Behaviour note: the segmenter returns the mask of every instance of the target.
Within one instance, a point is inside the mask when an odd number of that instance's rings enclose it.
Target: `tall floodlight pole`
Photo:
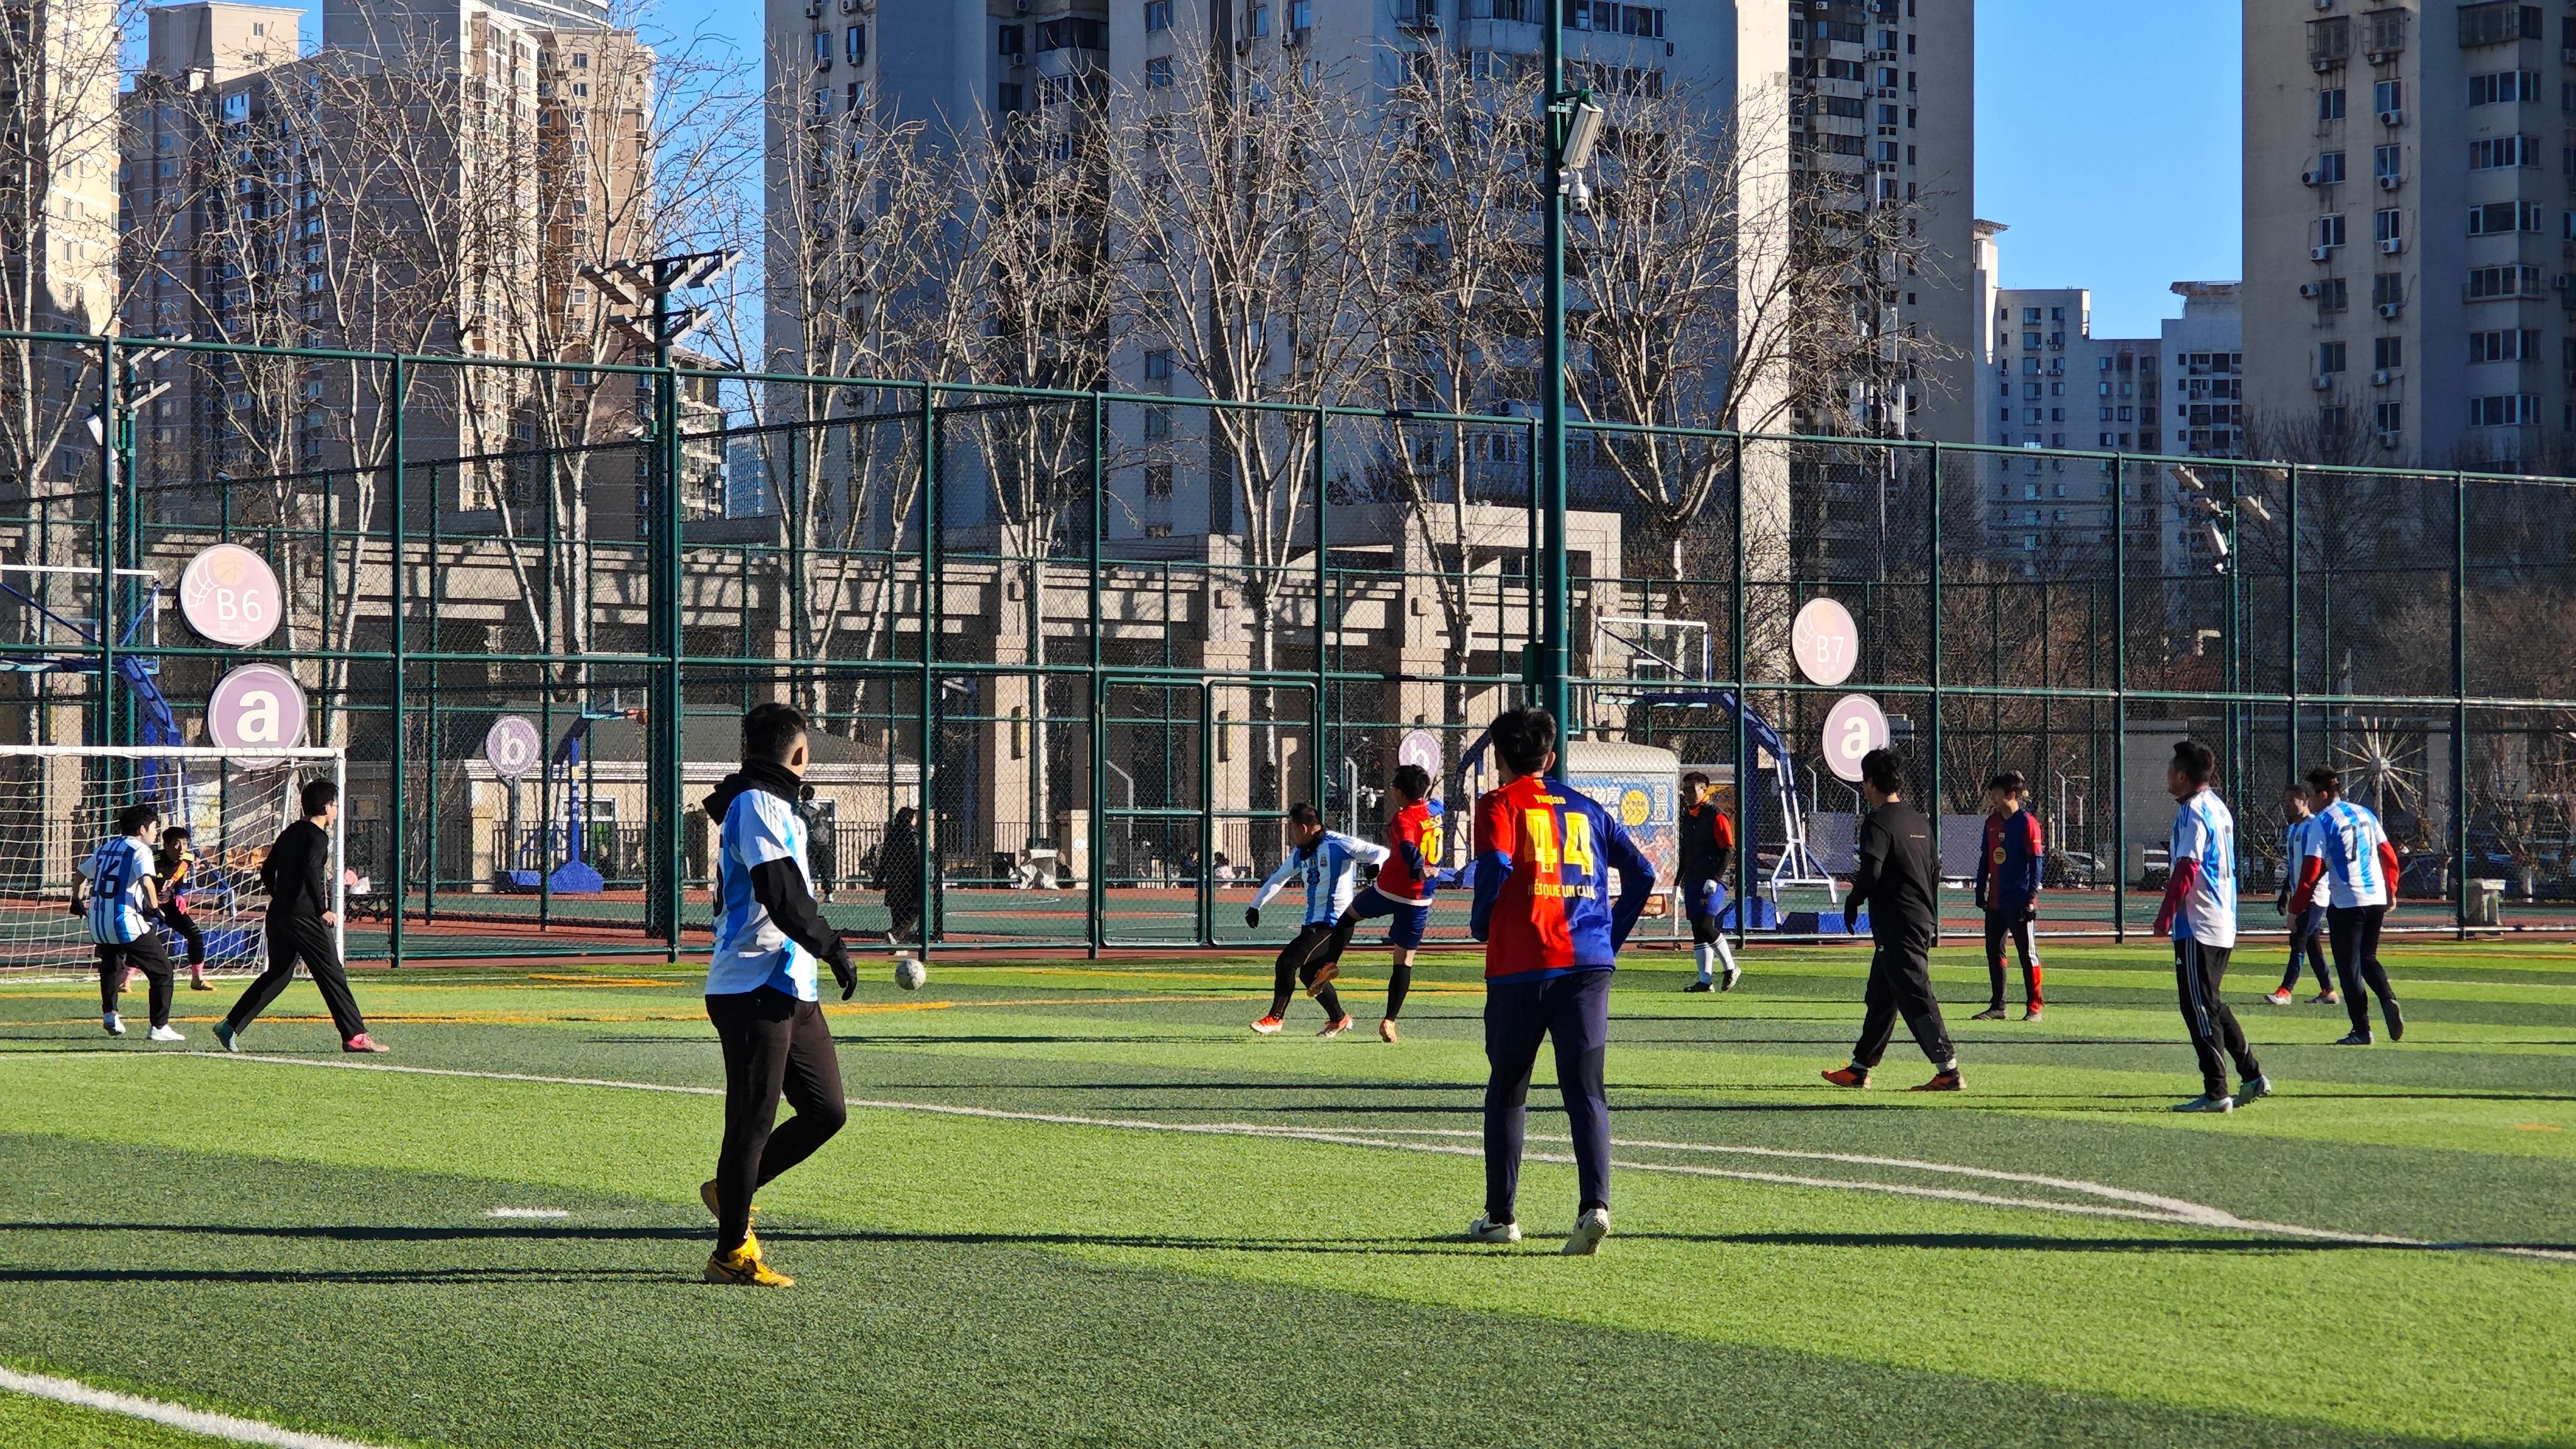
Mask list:
[[[1588,89],[1565,88],[1561,4],[1546,0],[1547,18],[1543,26],[1546,96],[1542,118],[1548,145],[1548,169],[1544,189],[1544,338],[1540,556],[1534,579],[1540,594],[1541,626],[1529,678],[1537,703],[1558,720],[1561,732],[1571,734],[1569,688],[1570,573],[1566,532],[1568,504],[1567,447],[1566,237],[1569,206],[1588,205],[1589,193],[1579,178],[1599,138],[1605,116]]]

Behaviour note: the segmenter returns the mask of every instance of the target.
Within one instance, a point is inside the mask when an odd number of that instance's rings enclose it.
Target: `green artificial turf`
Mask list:
[[[105,1411],[53,1402],[41,1398],[0,1391],[0,1443],[15,1449],[213,1449],[230,1441],[211,1438]]]
[[[1849,1050],[1861,959],[1849,951],[1756,952],[1738,993],[1686,997],[1673,959],[1642,954],[1614,999],[1615,1234],[1596,1260],[1553,1255],[1573,1208],[1570,1167],[1536,1160],[1523,1177],[1524,1247],[1500,1253],[1454,1240],[1480,1203],[1478,994],[1472,960],[1438,957],[1422,974],[1402,1047],[1344,1038],[1249,1037],[1269,973],[1253,959],[970,965],[941,960],[918,995],[871,978],[833,1024],[856,1109],[845,1136],[763,1194],[763,1238],[797,1290],[764,1295],[695,1284],[710,1230],[694,1194],[712,1159],[721,1103],[701,1093],[492,1079],[503,1073],[704,1089],[717,1077],[692,974],[646,968],[362,974],[358,990],[396,1065],[483,1076],[343,1070],[106,1043],[78,981],[0,983],[0,1362],[382,1444],[2027,1444],[2179,1445],[2576,1444],[2576,952],[2527,944],[2393,950],[2412,1028],[2404,1045],[2338,1050],[2339,1010],[2261,1006],[2274,965],[2242,972],[2232,994],[2283,1094],[2226,1120],[2169,1112],[2196,1085],[2166,963],[2149,950],[2057,949],[2044,1023],[1970,1024],[1984,969],[1953,951],[1939,971],[1973,1090],[1953,1098],[1902,1093],[1925,1067],[1901,1035],[1877,1092],[1840,1093],[1814,1077]],[[339,1064],[311,989],[298,985],[244,1042],[251,1053]],[[2116,1189],[2230,1216],[2143,1222]],[[1543,1064],[1532,1151],[1566,1150]],[[1374,1026],[1375,953],[1354,962],[1353,1006]],[[188,1443],[144,1425],[75,1443]]]

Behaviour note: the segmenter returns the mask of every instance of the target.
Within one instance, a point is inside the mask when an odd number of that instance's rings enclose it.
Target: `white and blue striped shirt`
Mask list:
[[[120,836],[102,843],[81,870],[90,880],[88,920],[94,943],[108,945],[132,943],[150,934],[151,928],[145,890],[155,871],[151,850],[138,838]]]
[[[1327,831],[1311,850],[1296,848],[1264,885],[1253,904],[1256,909],[1278,895],[1290,880],[1302,878],[1306,892],[1304,924],[1334,924],[1350,905],[1366,871],[1373,870],[1389,857],[1388,849],[1343,833]]]
[[[792,860],[810,892],[811,879],[807,861],[807,826],[790,802],[766,790],[746,789],[731,802],[721,827],[713,953],[705,990],[709,996],[745,993],[768,986],[801,1001],[818,1001],[816,957],[785,935],[753,893],[751,868],[772,860]]]
[[[2215,792],[2205,787],[2179,803],[2170,839],[2170,868],[2179,871],[2187,861],[2197,865],[2194,882],[2183,895],[2173,921],[2173,940],[2193,940],[2212,948],[2233,949],[2237,933],[2237,899],[2235,827],[2231,811]]]
[[[2379,852],[2389,839],[2374,812],[2339,798],[2316,818],[2316,851],[2325,861],[2324,881],[2328,889],[2327,904],[2338,909],[2388,905],[2392,897]]]

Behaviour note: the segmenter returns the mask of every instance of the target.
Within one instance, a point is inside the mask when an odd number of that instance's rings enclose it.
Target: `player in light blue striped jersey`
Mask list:
[[[2170,877],[2155,927],[2159,935],[2170,929],[2174,943],[2179,1001],[2203,1075],[2204,1093],[2176,1110],[2225,1113],[2270,1094],[2271,1086],[2220,991],[2237,936],[2237,849],[2233,814],[2210,786],[2217,766],[2214,751],[2198,741],[2177,743],[2168,773],[2168,789],[2178,805],[2170,839]],[[2242,1082],[2234,1094],[2228,1091],[2226,1065],[2228,1056],[2236,1063]]]
[[[1248,927],[1259,928],[1260,908],[1296,881],[1303,881],[1306,908],[1300,931],[1276,958],[1272,1009],[1251,1027],[1254,1032],[1268,1036],[1281,1030],[1295,981],[1303,983],[1329,1017],[1319,1036],[1328,1039],[1344,1034],[1353,1024],[1331,983],[1338,973],[1336,941],[1347,943],[1349,936],[1335,931],[1366,876],[1390,857],[1385,847],[1325,828],[1319,810],[1304,801],[1291,807],[1287,826],[1292,849],[1277,871],[1266,881],[1245,916]]]
[[[2377,953],[2383,922],[2392,902],[2401,862],[2375,813],[2342,797],[2338,773],[2320,766],[2307,775],[2319,812],[2311,830],[2315,851],[2306,859],[2291,905],[2294,911],[2309,906],[2324,886],[2328,934],[2352,1029],[2339,1045],[2372,1045],[2369,994],[2377,995],[2392,1040],[2402,1040],[2404,1019]]]
[[[99,963],[103,1029],[113,1037],[127,1034],[118,1009],[124,980],[130,970],[140,970],[147,977],[150,1023],[149,1040],[176,1043],[185,1038],[169,1024],[174,978],[172,963],[153,926],[160,909],[151,834],[160,824],[160,811],[146,802],[124,806],[117,818],[118,835],[101,843],[80,867],[73,894],[73,911],[85,915]]]

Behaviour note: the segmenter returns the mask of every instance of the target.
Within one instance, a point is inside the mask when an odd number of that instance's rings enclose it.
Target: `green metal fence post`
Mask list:
[[[407,592],[404,555],[407,520],[406,422],[408,369],[399,355],[389,363],[390,447],[391,567],[389,571],[389,710],[390,738],[386,833],[390,843],[388,868],[392,909],[389,918],[388,943],[389,968],[400,969],[403,960],[405,911],[408,889],[406,781],[408,757],[403,709],[405,700]]]
[[[99,575],[98,634],[99,680],[96,741],[111,746],[121,742],[116,738],[115,687],[116,667],[115,540],[117,462],[113,426],[117,348],[113,338],[100,341],[101,365],[98,420],[100,429],[98,530],[96,559]]]
[[[1930,737],[1928,771],[1927,812],[1934,833],[1933,848],[1937,860],[1940,848],[1940,824],[1945,808],[1943,798],[1944,713],[1943,702],[1944,666],[1943,598],[1945,582],[1942,493],[1945,456],[1942,443],[1931,444],[1929,483],[1929,579],[1930,587],[1928,667],[1927,679],[1930,693]]]
[[[2126,768],[2127,746],[2127,503],[2125,459],[2116,453],[2112,458],[2113,632],[2112,684],[2113,698],[2112,782],[2113,830],[2111,845],[2115,942],[2126,942],[2126,885],[2125,854],[2127,835]]]
[[[1089,526],[1088,681],[1090,754],[1086,894],[1088,957],[1097,960],[1105,944],[1105,872],[1108,862],[1106,816],[1106,739],[1107,693],[1103,671],[1103,538],[1105,518],[1103,446],[1104,440],[1104,402],[1097,389],[1089,397]]]
[[[1733,516],[1733,565],[1730,592],[1730,680],[1738,706],[1733,712],[1732,737],[1737,817],[1742,826],[1737,852],[1736,933],[1738,946],[1744,945],[1749,934],[1758,843],[1754,840],[1749,735],[1744,713],[1751,707],[1746,676],[1748,669],[1748,611],[1746,573],[1749,551],[1746,536],[1744,460],[1745,439],[1739,430],[1731,439],[1729,483]]]
[[[1332,630],[1328,619],[1329,551],[1326,438],[1330,412],[1320,404],[1314,411],[1314,500],[1315,598],[1313,687],[1310,699],[1310,797],[1321,810],[1328,797],[1326,722],[1326,691],[1328,687],[1328,644]],[[1357,800],[1348,803],[1355,809]]]
[[[937,818],[933,797],[934,765],[938,752],[937,661],[944,600],[940,597],[943,575],[939,555],[942,510],[938,484],[938,424],[935,386],[925,381],[920,388],[922,535],[920,614],[921,693],[918,705],[921,756],[917,772],[918,816],[916,834],[920,883],[919,946],[925,961],[930,953],[934,919],[941,917],[939,883],[931,873],[938,858],[931,841]]]
[[[2468,798],[2468,662],[2466,618],[2468,579],[2468,517],[2466,472],[2455,472],[2453,508],[2454,548],[2451,611],[2451,638],[2453,699],[2452,784],[2452,853],[2456,866],[2453,895],[2456,909],[2456,939],[2466,940],[2470,918],[2467,855],[2471,820]]]
[[[2302,682],[2300,660],[2301,626],[2301,572],[2300,543],[2301,503],[2301,469],[2294,465],[2287,470],[2284,512],[2286,562],[2284,572],[2285,638],[2285,766],[2288,782],[2298,780],[2302,728],[2300,695]]]
[[[425,781],[428,799],[422,814],[424,878],[423,915],[425,927],[435,921],[436,882],[439,854],[438,820],[440,800],[439,761],[439,708],[441,693],[441,571],[438,564],[441,539],[440,506],[440,468],[433,463],[428,470],[429,512],[425,579],[427,620],[431,633],[431,656],[427,664],[428,686],[424,707],[426,744]],[[461,466],[452,476],[461,489],[463,478]]]
[[[660,925],[668,961],[678,961],[684,934],[684,879],[680,852],[683,838],[686,700],[683,673],[685,651],[684,458],[681,430],[683,415],[680,376],[671,341],[668,289],[656,289],[655,303],[657,438],[661,492],[656,530],[663,537],[656,591],[663,594],[662,637],[656,641],[662,699],[655,713],[658,725],[647,734],[656,754],[650,772],[655,827],[647,834],[652,853],[651,890],[661,900]]]

